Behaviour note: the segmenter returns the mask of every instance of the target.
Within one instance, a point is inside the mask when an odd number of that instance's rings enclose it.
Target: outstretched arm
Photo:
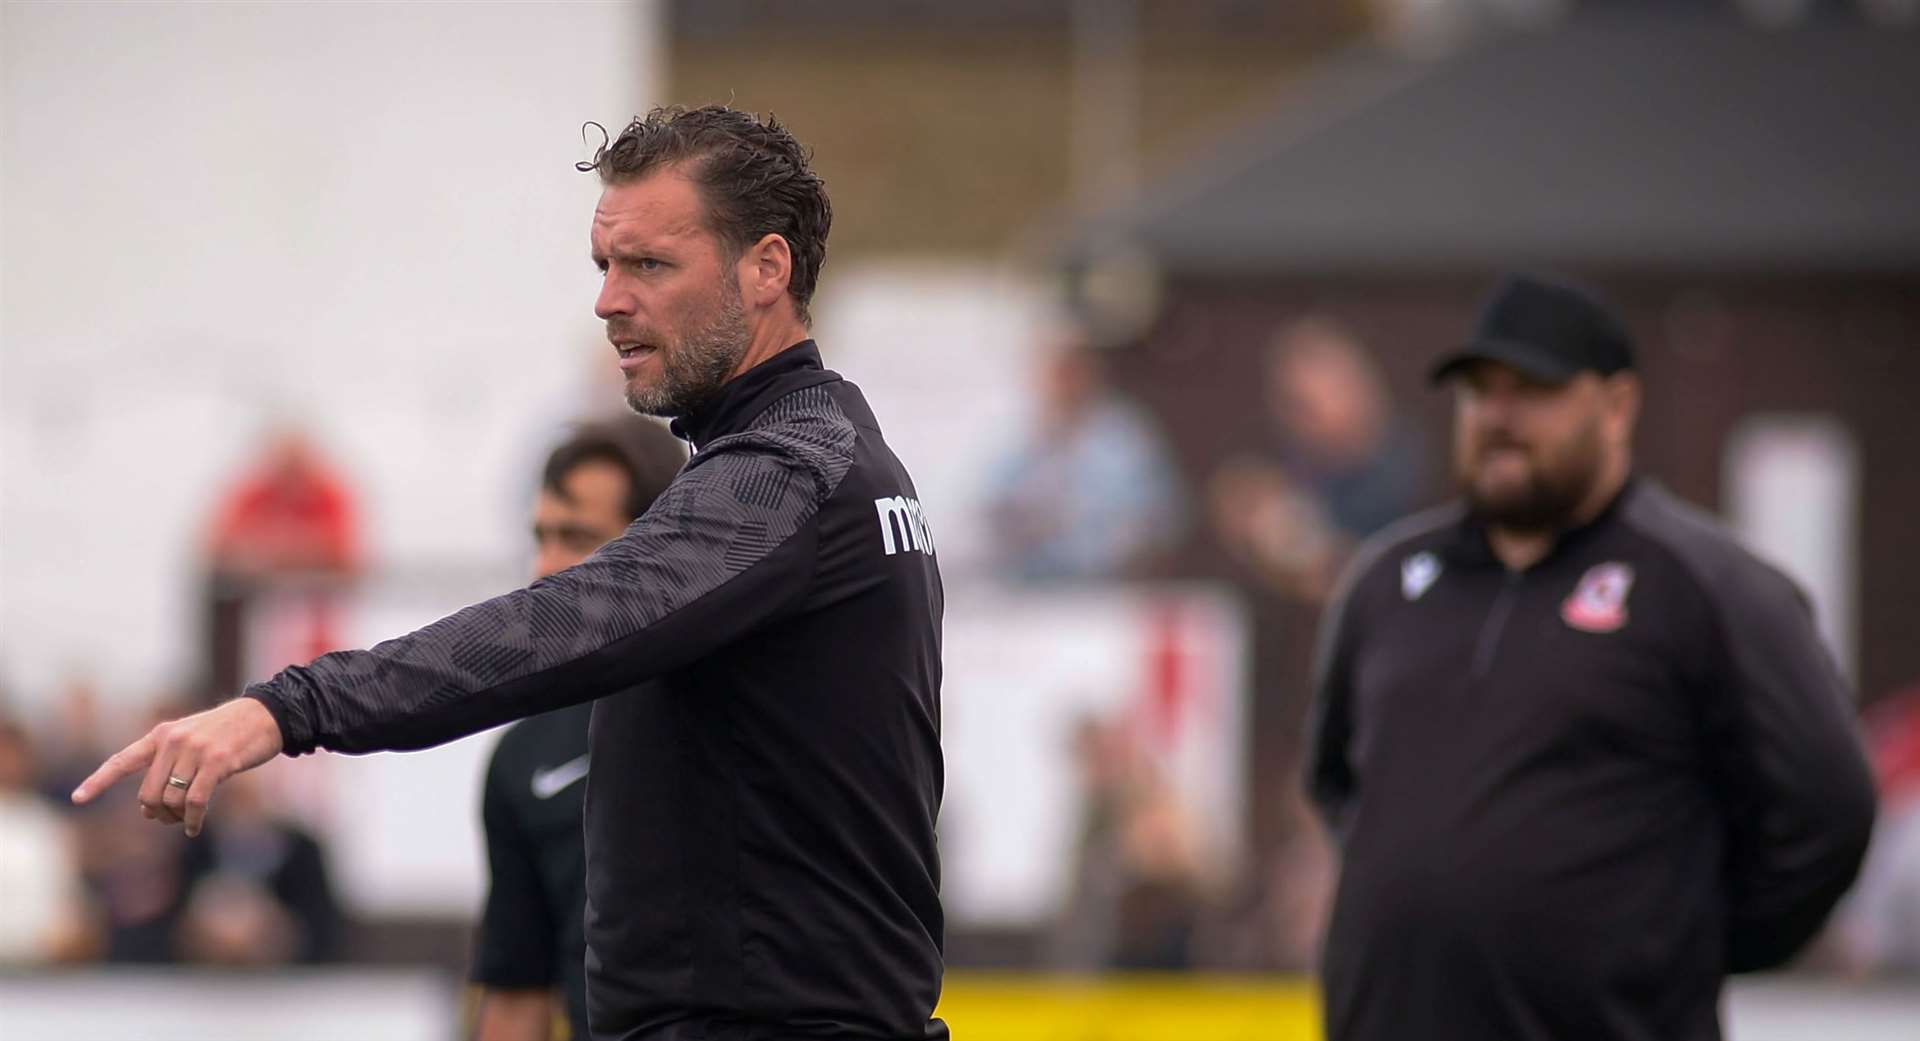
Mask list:
[[[851,427],[805,415],[772,433],[751,432],[714,441],[629,530],[581,564],[526,588],[476,605],[407,636],[360,651],[335,652],[249,688],[246,697],[201,714],[163,724],[113,757],[75,791],[75,801],[88,802],[121,778],[146,771],[139,798],[150,819],[187,825],[196,834],[216,786],[231,774],[260,765],[278,752],[406,750],[440,744],[511,720],[608,694],[685,665],[776,617],[796,601],[812,576],[815,514],[850,465]]]

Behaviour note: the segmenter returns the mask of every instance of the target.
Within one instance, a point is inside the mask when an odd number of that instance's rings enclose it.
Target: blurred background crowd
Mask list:
[[[837,211],[815,327],[828,363],[863,385],[921,489],[949,587],[946,855],[953,967],[1088,972],[1147,969],[1299,974],[1310,970],[1335,866],[1296,783],[1317,613],[1358,541],[1448,493],[1448,399],[1423,384],[1425,365],[1464,334],[1492,277],[1515,266],[1571,271],[1606,291],[1639,336],[1648,391],[1640,468],[1720,515],[1809,589],[1837,657],[1857,685],[1884,814],[1862,884],[1804,968],[1855,978],[1920,974],[1920,468],[1912,461],[1920,368],[1920,4],[1910,0],[976,0],[967,4],[653,0],[631,4],[316,7],[9,3],[0,18],[5,70],[4,498],[0,519],[0,963],[416,963],[461,972],[478,895],[477,767],[489,737],[419,756],[284,762],[229,787],[204,838],[140,825],[128,796],[76,812],[64,794],[104,756],[157,720],[221,699],[280,666],[391,634],[516,583],[537,464],[566,423],[618,409],[617,371],[593,324],[578,127],[671,100],[773,111],[816,151]],[[105,56],[112,70],[75,81],[70,67]]]

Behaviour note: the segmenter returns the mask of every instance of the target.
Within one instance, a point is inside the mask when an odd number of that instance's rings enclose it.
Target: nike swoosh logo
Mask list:
[[[551,798],[588,775],[590,756],[583,754],[575,759],[551,768],[537,770],[532,774],[531,783],[532,795],[543,800]]]

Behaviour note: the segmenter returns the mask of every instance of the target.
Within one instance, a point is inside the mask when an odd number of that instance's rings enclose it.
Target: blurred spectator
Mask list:
[[[10,719],[0,718],[0,894],[0,964],[33,964],[77,959],[93,947],[82,903],[74,840],[64,817],[32,787],[34,772],[33,752],[25,729]]]
[[[1307,973],[1313,971],[1330,908],[1334,882],[1332,852],[1323,832],[1313,820],[1303,794],[1291,787],[1285,795],[1285,821],[1279,846],[1257,859],[1256,869],[1239,899],[1223,904],[1204,926],[1196,957],[1207,968],[1226,971]]]
[[[287,429],[273,435],[265,451],[219,500],[209,536],[209,569],[206,604],[206,688],[216,699],[237,692],[245,677],[295,661],[305,661],[338,648],[336,607],[328,584],[353,575],[362,563],[357,511],[351,489],[304,435]],[[266,659],[257,660],[264,649],[247,646],[248,635],[259,637],[247,620],[259,594],[289,580],[304,587],[296,608],[276,614],[276,631],[264,634]]]
[[[125,827],[119,816],[125,808],[101,801],[82,810],[79,818],[82,874],[103,921],[105,960],[118,963],[164,963],[176,960],[174,931],[184,907],[186,890],[185,837],[175,829],[148,827]],[[155,703],[138,724],[142,730],[179,714],[183,703],[163,700]]]
[[[100,731],[98,690],[90,679],[81,674],[68,679],[57,698],[53,718],[40,744],[36,788],[62,812],[73,810],[68,795],[113,749],[104,742]]]
[[[1290,794],[1289,805],[1294,822],[1276,856],[1271,859],[1269,872],[1271,917],[1274,940],[1273,956],[1265,967],[1290,972],[1310,972],[1315,965],[1331,908],[1334,885],[1333,852],[1323,830],[1313,825],[1303,794],[1296,789]]]
[[[1193,934],[1204,904],[1205,878],[1193,827],[1172,791],[1123,723],[1090,716],[1075,731],[1073,750],[1082,781],[1082,821],[1075,854],[1068,904],[1053,937],[1054,960],[1060,967],[1077,971],[1112,969],[1167,970],[1191,968]]]
[[[1855,887],[1841,911],[1838,930],[1844,959],[1856,970],[1867,973],[1920,973],[1920,684],[1875,704],[1865,715],[1868,742],[1880,795],[1879,814],[1868,855]]]
[[[191,888],[175,936],[180,954],[188,961],[229,965],[262,965],[331,960],[337,953],[342,923],[319,842],[302,828],[272,815],[256,772],[234,776],[221,790],[220,815],[187,847],[185,873]]]
[[[1122,970],[1179,970],[1192,968],[1193,937],[1205,897],[1204,874],[1191,820],[1168,785],[1154,782],[1142,787],[1122,821],[1120,854],[1127,873],[1116,909],[1115,944],[1108,964]]]
[[[265,453],[222,498],[210,538],[213,568],[225,574],[264,575],[299,573],[341,574],[354,570],[359,554],[355,504],[344,482],[323,460],[305,435],[285,430],[273,436]]]
[[[1375,358],[1347,327],[1324,316],[1308,316],[1285,326],[1277,336],[1268,354],[1268,407],[1280,433],[1280,455],[1285,466],[1323,502],[1334,526],[1355,539],[1371,534],[1417,507],[1427,475],[1417,439],[1394,415],[1392,402]]]
[[[1041,377],[1039,415],[1022,443],[998,465],[987,495],[998,568],[1006,577],[1030,581],[1127,577],[1141,572],[1180,535],[1184,513],[1179,485],[1160,436],[1147,417],[1108,388],[1096,350],[1075,338],[1057,348],[1048,359]]]
[[[82,862],[86,879],[105,919],[105,960],[120,963],[163,963],[175,961],[173,933],[182,908],[184,891],[183,836],[160,828],[115,828],[107,813],[88,812],[83,819]]]
[[[1207,498],[1216,534],[1227,551],[1257,580],[1281,594],[1310,603],[1317,603],[1329,591],[1350,543],[1333,525],[1321,500],[1291,478],[1285,469],[1263,460],[1242,455],[1220,465],[1208,481]]]
[[[1269,453],[1233,458],[1217,468],[1208,483],[1208,500],[1216,534],[1225,549],[1268,585],[1285,594],[1314,603],[1324,596],[1352,543],[1414,508],[1427,477],[1416,439],[1396,418],[1377,363],[1351,331],[1329,318],[1308,315],[1281,328],[1266,355],[1265,395],[1274,437]]]
[[[1076,726],[1071,750],[1081,785],[1080,822],[1070,879],[1068,902],[1053,936],[1054,961],[1062,968],[1089,972],[1106,966],[1112,949],[1118,895],[1125,881],[1117,838],[1133,767],[1133,752],[1122,729],[1096,716],[1087,716]]]

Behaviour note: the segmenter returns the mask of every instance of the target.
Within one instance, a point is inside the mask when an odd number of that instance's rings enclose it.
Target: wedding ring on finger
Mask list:
[[[190,781],[175,775],[170,775],[167,779],[167,786],[183,790],[189,789]]]

